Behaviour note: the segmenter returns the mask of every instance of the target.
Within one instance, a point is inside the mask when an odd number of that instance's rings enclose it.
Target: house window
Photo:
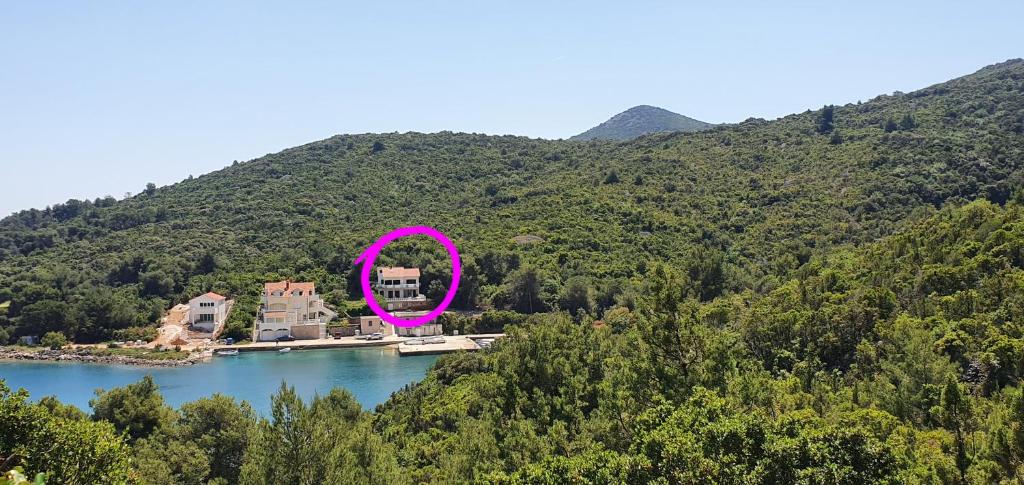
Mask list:
[[[407,279],[406,281],[406,285],[407,284],[413,285],[416,284],[416,280],[414,279]]]
[[[198,322],[213,322],[214,320],[214,315],[212,314],[207,314],[203,313],[205,314],[199,314],[198,317]]]

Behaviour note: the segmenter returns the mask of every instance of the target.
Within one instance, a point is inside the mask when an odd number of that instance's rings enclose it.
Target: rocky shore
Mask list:
[[[209,359],[209,354],[202,352],[195,352],[182,359],[153,359],[120,355],[98,355],[90,349],[75,349],[53,350],[48,349],[36,350],[29,350],[13,348],[0,348],[0,360],[24,360],[78,362],[146,366],[173,367],[189,366]]]

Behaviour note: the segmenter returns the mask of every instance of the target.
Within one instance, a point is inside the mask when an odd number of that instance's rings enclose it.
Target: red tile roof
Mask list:
[[[191,299],[190,301],[205,297],[217,301],[224,301],[225,297],[216,293],[209,292]]]
[[[417,268],[393,267],[380,267],[378,273],[385,278],[416,278],[420,277],[420,270]]]
[[[302,290],[306,294],[315,293],[315,284],[311,282],[299,282],[281,281],[279,282],[271,282],[265,283],[265,292],[269,294],[276,291],[281,291],[287,294],[295,290]]]

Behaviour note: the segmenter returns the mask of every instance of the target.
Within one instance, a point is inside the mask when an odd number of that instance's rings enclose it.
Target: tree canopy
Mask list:
[[[487,350],[443,356],[420,383],[408,386],[370,413],[342,389],[304,402],[285,384],[274,397],[271,416],[255,417],[248,406],[219,395],[171,410],[151,379],[97,394],[91,418],[48,399],[36,404],[0,386],[0,454],[14,457],[25,472],[117,482],[137,479],[160,483],[1013,483],[1024,473],[1024,393],[1024,191],[1024,61],[1014,60],[923,90],[766,121],[751,120],[698,133],[649,135],[628,142],[556,141],[450,133],[337,136],[123,200],[70,201],[41,211],[25,211],[0,221],[0,337],[59,332],[78,341],[95,341],[151,325],[170,304],[210,289],[236,297],[235,330],[252,321],[260,282],[288,277],[313,280],[336,303],[355,298],[353,256],[388,228],[416,224],[435,225],[459,244],[466,270],[457,305],[488,310],[480,316],[444,315],[447,330],[507,332]],[[389,246],[379,262],[420,267],[428,290],[451,277],[445,252],[428,240],[408,239]],[[84,459],[68,461],[54,455],[53,442]]]

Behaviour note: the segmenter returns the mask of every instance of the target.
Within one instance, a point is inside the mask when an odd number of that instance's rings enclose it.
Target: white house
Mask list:
[[[262,297],[262,303],[256,325],[256,339],[260,341],[273,341],[281,337],[289,336],[299,339],[314,339],[325,338],[327,333],[327,325],[337,314],[325,306],[321,297],[316,293],[314,283],[281,281],[266,283]]]
[[[413,337],[422,337],[443,335],[443,326],[439,319],[435,319],[425,324],[413,327],[395,327],[395,332],[398,336]],[[426,311],[409,311],[405,312],[399,311],[394,313],[394,316],[403,319],[409,320],[421,317],[429,313]]]
[[[210,292],[194,298],[189,301],[189,315],[188,320],[191,327],[201,332],[212,333],[226,321],[227,311],[227,302],[225,297],[216,293]]]
[[[392,267],[380,267],[377,272],[376,292],[386,301],[387,310],[401,310],[421,308],[427,303],[424,295],[420,294],[420,270],[416,268]]]

